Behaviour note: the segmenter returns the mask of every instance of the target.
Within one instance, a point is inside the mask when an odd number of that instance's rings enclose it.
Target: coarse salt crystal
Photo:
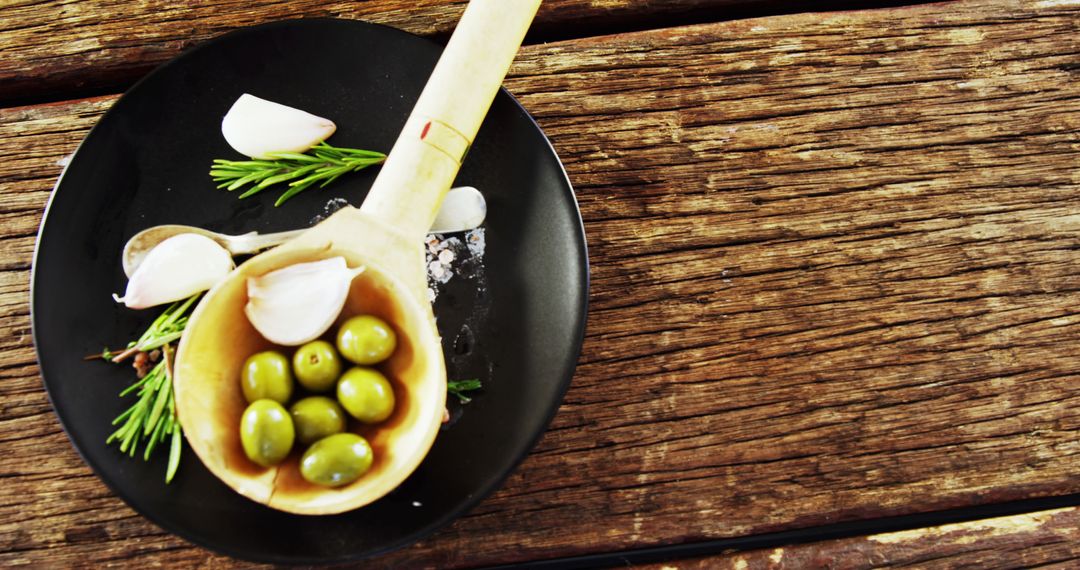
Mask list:
[[[432,261],[428,266],[428,270],[434,278],[439,279],[444,275],[446,271],[442,264],[437,261]]]
[[[483,259],[486,247],[486,238],[484,228],[478,228],[471,231],[466,234],[466,244],[471,254],[478,259]]]

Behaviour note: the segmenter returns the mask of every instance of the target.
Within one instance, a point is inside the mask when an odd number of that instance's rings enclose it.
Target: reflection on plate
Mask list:
[[[323,190],[302,193],[280,208],[273,208],[274,191],[245,200],[215,188],[207,174],[212,159],[236,156],[220,135],[220,118],[240,93],[247,92],[330,118],[339,125],[333,145],[389,150],[439,55],[438,45],[386,27],[345,20],[304,20],[269,24],[228,34],[190,51],[151,74],[123,96],[88,135],[58,183],[42,227],[34,265],[32,303],[34,335],[45,384],[60,419],[78,450],[100,477],[131,506],[161,526],[199,544],[238,557],[277,563],[331,562],[371,556],[409,544],[459,516],[497,488],[541,436],[569,384],[583,338],[588,286],[588,270],[584,234],[572,189],[552,148],[528,114],[504,91],[499,94],[455,183],[483,189],[489,203],[482,271],[466,272],[438,285],[435,307],[451,379],[481,378],[485,389],[442,431],[421,467],[396,491],[368,507],[336,516],[304,517],[275,511],[240,497],[211,475],[186,448],[175,482],[164,485],[164,451],[148,462],[129,458],[105,443],[111,419],[130,404],[116,396],[133,379],[129,369],[82,361],[83,356],[136,337],[155,313],[131,311],[115,305],[109,296],[125,287],[119,252],[128,237],[149,226],[166,223],[190,224],[228,233],[293,229],[312,222],[337,198],[359,205],[378,170],[356,173]]]

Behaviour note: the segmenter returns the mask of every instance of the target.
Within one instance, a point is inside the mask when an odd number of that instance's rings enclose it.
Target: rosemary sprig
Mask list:
[[[293,196],[315,184],[324,187],[344,174],[384,162],[386,154],[373,151],[334,147],[322,141],[307,153],[284,152],[270,153],[271,159],[234,161],[215,158],[209,174],[219,187],[231,192],[251,184],[240,196],[242,200],[276,184],[287,183],[288,188],[275,202],[275,206],[279,206]]]
[[[141,336],[138,340],[130,342],[123,351],[117,352],[105,349],[100,356],[115,363],[119,363],[140,352],[149,352],[166,344],[179,340],[188,321],[186,314],[200,295],[196,294],[186,300],[175,302],[160,315]]]
[[[482,388],[482,382],[478,379],[467,379],[469,380],[452,381],[448,381],[447,386],[447,391],[458,398],[461,404],[466,404],[471,402],[471,398],[465,395],[464,392],[473,391],[478,390]]]
[[[127,349],[117,354],[107,349],[100,356],[115,363],[121,362],[130,356],[137,355],[136,364],[139,359],[138,354],[161,349],[162,357],[144,376],[121,392],[119,397],[125,397],[133,393],[138,397],[137,401],[113,420],[112,424],[121,426],[108,437],[106,444],[119,443],[120,451],[134,457],[140,444],[144,445],[143,459],[148,460],[153,450],[161,443],[170,438],[169,455],[165,478],[166,483],[171,482],[178,468],[181,453],[182,431],[176,412],[172,370],[173,354],[172,343],[179,339],[188,320],[187,314],[200,295],[196,294],[186,300],[174,303],[159,316],[139,339],[130,343]]]

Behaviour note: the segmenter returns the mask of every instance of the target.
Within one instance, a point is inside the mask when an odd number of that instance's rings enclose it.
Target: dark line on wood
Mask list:
[[[697,7],[666,13],[649,14],[635,17],[618,14],[598,13],[588,17],[535,23],[525,39],[525,45],[538,44],[607,35],[633,33],[659,29],[808,12],[829,12],[867,9],[867,2],[858,0],[824,0],[810,4],[793,0],[743,0],[734,5],[715,7]],[[118,63],[115,67],[97,71],[96,76],[85,73],[66,73],[53,77],[39,77],[28,80],[23,79],[21,89],[16,95],[6,89],[0,92],[0,108],[43,104],[119,93],[127,90],[136,81],[164,61],[154,61],[149,63],[135,63],[128,66]],[[874,9],[892,8],[934,3],[930,0],[878,0],[872,4]],[[433,40],[444,44],[449,36],[445,32],[427,36]],[[160,43],[175,43],[182,38],[163,38]]]
[[[506,570],[528,568],[535,570],[570,570],[611,567],[664,562],[677,559],[695,558],[735,551],[756,550],[908,530],[1070,507],[1080,506],[1080,494],[1071,494],[938,511],[893,516],[867,520],[856,520],[751,536],[726,538],[690,543],[531,561],[527,563],[489,566],[487,570]]]

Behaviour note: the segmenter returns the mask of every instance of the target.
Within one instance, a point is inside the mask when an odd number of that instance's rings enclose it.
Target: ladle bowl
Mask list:
[[[540,0],[472,0],[360,209],[347,207],[293,239],[248,260],[207,293],[191,316],[176,357],[175,388],[177,411],[188,442],[211,472],[242,495],[277,509],[300,514],[332,514],[354,509],[379,499],[402,483],[420,463],[435,440],[445,407],[446,375],[441,344],[426,292],[423,241],[539,5]],[[384,317],[398,332],[399,347],[384,365],[398,401],[389,420],[371,427],[350,426],[350,430],[369,438],[376,458],[372,468],[355,482],[335,489],[307,483],[299,474],[297,449],[281,464],[264,469],[247,460],[240,445],[239,422],[246,404],[240,392],[240,367],[248,356],[271,345],[251,326],[244,313],[247,280],[290,265],[341,255],[350,266],[367,268],[353,283],[341,319],[362,313]]]
[[[244,496],[277,509],[302,514],[327,514],[350,510],[368,504],[389,492],[419,465],[437,434],[445,404],[445,371],[439,339],[433,331],[429,305],[417,303],[415,291],[389,268],[357,252],[357,244],[332,238],[339,228],[363,224],[369,228],[380,223],[349,207],[305,235],[244,264],[213,291],[194,313],[179,354],[177,372],[184,385],[178,392],[178,411],[189,442],[210,471]],[[399,344],[391,358],[379,367],[392,381],[397,405],[390,419],[369,427],[354,421],[347,429],[366,438],[373,448],[375,460],[369,472],[348,486],[330,489],[309,484],[299,476],[297,452],[277,467],[261,468],[245,457],[239,438],[240,417],[246,405],[238,379],[243,364],[248,355],[274,347],[253,328],[242,311],[247,300],[246,279],[296,263],[343,255],[350,267],[363,266],[366,270],[353,280],[344,310],[331,332],[347,317],[359,314],[373,314],[389,322],[398,334]]]

